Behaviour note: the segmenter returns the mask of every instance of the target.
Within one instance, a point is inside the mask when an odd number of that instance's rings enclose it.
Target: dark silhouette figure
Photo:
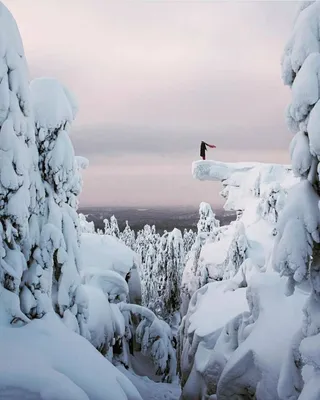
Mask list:
[[[204,161],[206,158],[206,156],[207,146],[211,148],[216,148],[216,146],[215,145],[211,145],[203,141],[201,141],[200,150],[200,158],[201,156]]]

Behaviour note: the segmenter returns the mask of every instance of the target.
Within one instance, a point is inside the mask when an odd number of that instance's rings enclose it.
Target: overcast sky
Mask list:
[[[80,205],[135,205],[139,206],[162,205],[197,205],[201,201],[207,201],[213,205],[221,204],[218,194],[219,184],[195,182],[191,175],[191,162],[199,158],[199,144],[202,139],[217,145],[217,149],[210,151],[209,157],[225,161],[252,161],[289,162],[288,147],[290,136],[285,124],[284,113],[290,97],[289,89],[282,85],[280,66],[281,53],[290,33],[297,4],[289,1],[251,2],[231,2],[167,0],[3,0],[17,20],[24,43],[31,77],[55,76],[70,88],[77,97],[80,109],[73,128],[72,138],[77,154],[89,158],[90,166],[84,174],[84,187]]]

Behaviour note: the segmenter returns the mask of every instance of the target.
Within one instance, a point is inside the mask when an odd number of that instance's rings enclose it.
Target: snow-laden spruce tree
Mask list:
[[[124,244],[133,250],[135,250],[135,234],[134,230],[131,229],[129,224],[127,220],[126,223],[126,225],[122,233],[121,231],[119,236],[121,241],[125,243]]]
[[[110,227],[111,235],[117,238],[119,238],[120,234],[119,225],[118,227],[118,222],[115,216],[113,214],[110,219]]]
[[[87,302],[80,277],[81,262],[79,245],[80,241],[79,219],[77,214],[78,196],[81,190],[80,165],[75,157],[73,147],[69,135],[69,131],[77,110],[74,99],[67,89],[55,79],[44,78],[32,81],[30,86],[36,126],[36,137],[39,153],[39,165],[45,188],[45,222],[41,231],[40,256],[44,260],[46,270],[52,282],[51,296],[55,311],[67,325],[84,336],[88,336],[87,323]]]
[[[110,224],[109,220],[107,218],[103,220],[104,224],[104,234],[107,235],[112,235]]]
[[[155,305],[157,297],[157,294],[155,290],[155,286],[157,277],[158,248],[153,242],[149,242],[148,248],[146,252],[145,261],[143,265],[143,283],[142,300],[144,305],[152,310],[155,310]]]
[[[152,299],[151,288],[153,285],[154,274],[153,271],[155,267],[154,264],[156,261],[156,257],[155,257],[158,253],[160,242],[160,235],[156,231],[154,226],[145,225],[143,230],[138,231],[135,243],[135,247],[134,249],[140,258],[140,264],[139,273],[141,281],[142,287],[142,304],[147,307],[151,307],[154,302]],[[150,298],[152,301],[150,304]]]
[[[197,235],[192,229],[186,230],[188,229],[184,229],[183,238],[184,247],[184,251],[185,255],[187,255],[191,249],[195,241]]]
[[[243,263],[247,257],[248,243],[243,222],[237,220],[234,233],[233,238],[228,249],[224,274],[223,278],[226,279],[232,278],[238,271],[240,267]]]
[[[88,233],[92,234],[95,233],[95,229],[94,222],[92,221],[88,222],[85,215],[80,213],[79,214],[79,225],[81,233]]]
[[[320,397],[320,386],[318,372],[320,368],[320,238],[320,226],[319,198],[320,190],[319,178],[320,140],[320,1],[303,3],[294,25],[293,32],[285,48],[282,63],[282,75],[285,84],[291,86],[292,100],[287,111],[288,126],[294,134],[290,147],[290,153],[294,173],[302,179],[290,192],[284,209],[280,216],[277,229],[278,233],[274,251],[274,264],[281,274],[288,276],[287,293],[291,294],[297,286],[309,281],[311,288],[311,293],[304,310],[305,316],[301,331],[297,333],[292,349],[281,375],[278,391],[281,399],[315,399]],[[304,364],[309,366],[308,380],[305,386],[301,373]]]
[[[275,184],[269,186],[260,194],[261,200],[258,206],[257,213],[263,218],[271,222],[272,223],[276,223],[278,220],[279,214],[282,210],[284,206],[285,202],[286,194],[284,190],[278,182],[273,183]]]
[[[28,82],[28,71],[22,43],[15,20],[4,5],[0,2],[0,298],[0,320],[13,323],[20,321],[28,321],[26,315],[21,312],[20,305],[22,309],[33,308],[33,315],[37,316],[37,308],[40,302],[35,297],[26,295],[29,291],[23,279],[23,273],[27,271],[32,262],[32,258],[37,256],[36,250],[39,240],[38,216],[40,212],[43,195],[43,189],[38,168],[38,155],[35,143],[34,127]],[[42,268],[34,272],[41,276]],[[21,304],[18,298],[21,293]],[[27,305],[28,300],[33,304]],[[43,303],[40,308],[45,308]]]
[[[193,241],[191,248],[185,255],[185,269],[182,277],[181,298],[182,305],[181,310],[181,314],[184,315],[187,311],[189,302],[194,292],[202,286],[207,283],[208,276],[206,267],[202,265],[200,258],[203,246],[208,242],[212,242],[216,241],[221,230],[220,225],[220,221],[216,219],[211,207],[208,203],[202,202],[199,207],[199,220],[197,224],[197,233],[190,233],[190,242],[185,232],[184,248],[188,248],[189,243]]]
[[[175,324],[175,314],[180,310],[180,291],[182,275],[184,267],[184,256],[183,241],[181,231],[175,228],[172,232],[166,233],[162,236],[158,248],[157,246],[156,258],[152,272],[151,290],[152,294],[151,297],[153,300],[153,309],[156,314],[159,315],[172,326]]]
[[[206,233],[209,235],[214,236],[217,231],[217,228],[221,227],[220,226],[220,221],[216,219],[211,207],[208,203],[202,202],[199,207],[199,220],[197,225],[198,233],[203,232],[201,233]]]

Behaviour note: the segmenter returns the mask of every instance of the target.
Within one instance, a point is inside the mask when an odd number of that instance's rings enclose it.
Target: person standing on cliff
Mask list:
[[[211,148],[216,148],[216,146],[215,145],[211,145],[203,141],[201,141],[200,150],[200,158],[201,156],[203,160],[206,160],[206,156],[207,146]]]

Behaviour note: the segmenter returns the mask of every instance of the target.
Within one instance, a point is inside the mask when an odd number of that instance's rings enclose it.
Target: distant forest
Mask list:
[[[110,219],[113,214],[117,219],[120,230],[124,229],[126,221],[128,221],[131,228],[136,231],[140,230],[147,224],[156,226],[158,232],[162,234],[164,230],[170,231],[174,228],[177,228],[181,230],[188,229],[196,230],[196,226],[199,219],[199,214],[198,209],[181,207],[177,208],[139,208],[109,207],[83,207],[78,210],[86,216],[88,221],[93,221],[96,229],[104,229],[104,225],[103,220],[106,218]],[[214,211],[216,214],[216,218],[220,220],[221,225],[226,225],[237,218],[236,217],[235,212],[227,212],[223,209],[219,209]]]

